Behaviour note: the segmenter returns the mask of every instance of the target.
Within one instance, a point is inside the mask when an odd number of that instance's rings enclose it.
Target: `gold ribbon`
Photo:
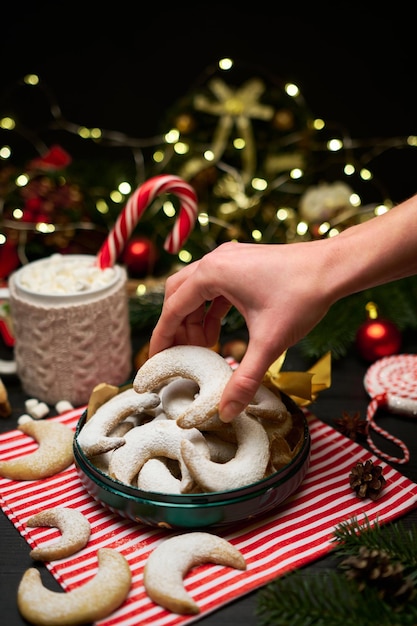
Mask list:
[[[305,372],[300,372],[296,371],[286,372],[281,371],[286,355],[286,350],[270,367],[266,373],[263,381],[266,386],[273,386],[287,395],[299,406],[307,406],[317,398],[319,392],[329,388],[331,384],[331,352],[328,352],[322,357],[310,368]]]

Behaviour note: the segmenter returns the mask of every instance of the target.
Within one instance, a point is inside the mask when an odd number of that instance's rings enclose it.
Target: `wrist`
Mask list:
[[[350,227],[335,237],[325,240],[326,244],[325,250],[330,297],[333,301],[363,290],[416,274],[417,270],[417,233],[412,227],[417,206],[417,196],[383,214],[363,223]]]

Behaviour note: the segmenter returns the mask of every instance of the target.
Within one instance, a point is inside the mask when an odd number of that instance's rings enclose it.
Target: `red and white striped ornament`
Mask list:
[[[377,425],[374,418],[379,408],[385,408],[394,413],[399,413],[413,417],[417,417],[417,354],[400,354],[382,358],[375,362],[367,371],[364,378],[364,386],[371,398],[367,411],[366,419],[369,425],[368,444],[375,453],[391,462],[403,464],[409,462],[410,454],[408,448],[402,441]],[[376,446],[371,437],[371,429],[398,446],[404,452],[402,457],[391,456],[383,452]]]

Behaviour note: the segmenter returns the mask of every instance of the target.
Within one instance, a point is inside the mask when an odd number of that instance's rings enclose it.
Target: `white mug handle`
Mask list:
[[[16,373],[16,362],[13,360],[8,360],[0,359],[0,374],[12,374]],[[6,286],[0,289],[0,300],[9,299],[9,290]]]

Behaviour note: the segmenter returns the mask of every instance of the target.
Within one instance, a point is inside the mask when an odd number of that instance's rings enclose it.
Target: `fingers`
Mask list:
[[[206,340],[206,346],[210,347],[214,346],[219,339],[222,321],[232,307],[231,303],[225,297],[218,297],[212,301],[206,312],[204,320],[204,332]]]
[[[175,345],[194,345],[206,347],[213,345],[215,341],[211,344],[204,325],[205,309],[205,303],[201,303],[194,311],[180,319],[176,316],[171,316],[168,312],[169,305],[165,305],[164,312],[155,327],[151,336],[149,348],[149,356],[151,357],[160,352]],[[213,333],[210,327],[211,335]]]
[[[183,332],[184,339],[183,343],[200,346],[206,346],[206,335],[204,325],[205,312],[206,308],[205,303],[203,303],[191,313],[186,316],[180,328]]]
[[[266,346],[260,342],[256,343],[250,339],[247,350],[239,366],[235,371],[225,386],[219,405],[219,413],[220,419],[224,422],[230,422],[242,412],[253,399],[258,389],[262,382],[264,376],[269,367],[280,354],[275,349],[271,351],[268,346]]]
[[[221,297],[212,301],[208,306],[204,303],[191,313],[185,317],[181,324],[177,329],[173,343],[177,345],[195,345],[205,347],[211,347],[215,345],[219,338],[223,318],[231,308],[231,304],[225,298]]]
[[[230,302],[223,296],[216,297],[211,300],[206,287],[210,281],[199,271],[199,261],[183,269],[167,280],[163,309],[160,317],[154,329],[150,340],[149,351],[150,356],[174,345],[195,345],[207,347],[213,346],[219,337],[222,319],[231,307]]]
[[[167,279],[165,287],[165,296],[161,315],[151,335],[149,347],[149,357],[173,345],[192,343],[187,340],[188,333],[198,345],[203,345],[203,329],[202,322],[204,317],[205,299],[196,292],[192,292],[188,289],[188,298],[186,285],[188,279],[194,272],[198,265],[198,261],[181,270]],[[189,321],[185,323],[189,315]]]

